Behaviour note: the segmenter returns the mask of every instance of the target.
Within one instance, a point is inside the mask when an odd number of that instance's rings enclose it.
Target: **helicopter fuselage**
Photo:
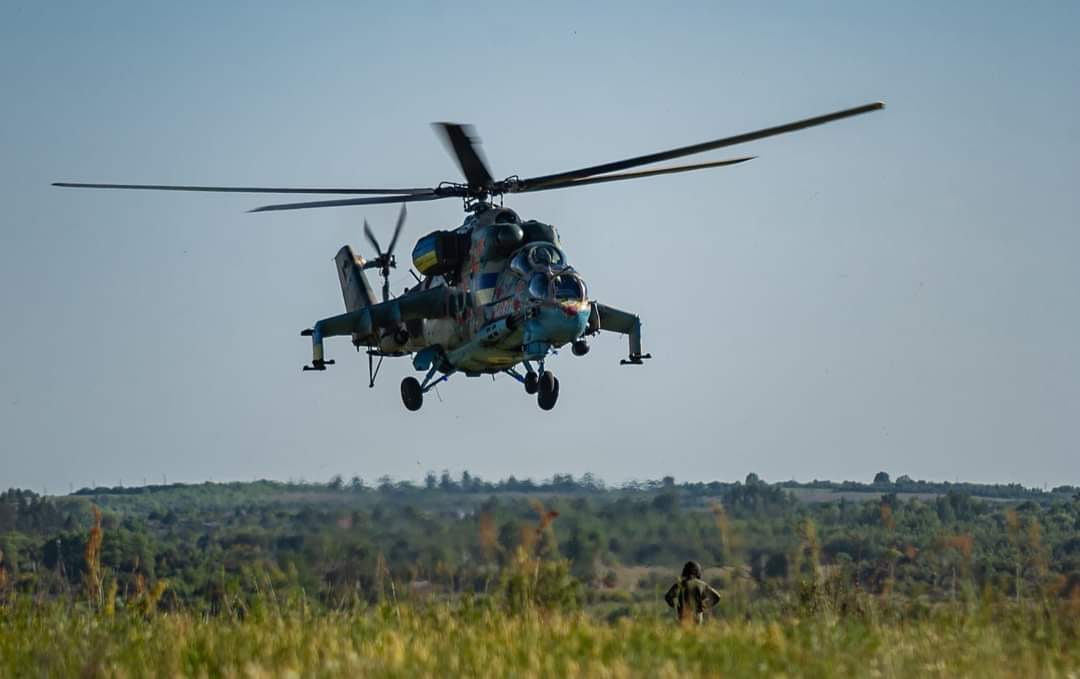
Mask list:
[[[510,209],[480,206],[456,231],[435,233],[417,243],[413,259],[417,268],[431,272],[415,287],[405,291],[406,295],[447,285],[466,294],[469,302],[447,317],[418,319],[404,322],[405,332],[384,332],[372,348],[388,354],[415,353],[421,366],[436,352],[444,370],[452,369],[469,374],[502,372],[527,360],[543,360],[549,351],[580,339],[587,331],[592,310],[582,278],[567,262],[556,231],[552,226],[531,220],[524,222]],[[456,241],[456,252],[433,258],[424,241],[438,234],[447,242]]]

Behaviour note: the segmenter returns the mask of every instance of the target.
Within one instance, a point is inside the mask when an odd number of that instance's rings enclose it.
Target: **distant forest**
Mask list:
[[[123,600],[157,590],[153,606],[213,611],[241,609],[267,588],[308,598],[314,606],[333,607],[346,599],[374,602],[386,596],[484,596],[495,590],[510,567],[526,555],[552,567],[544,569],[565,584],[557,589],[579,605],[608,607],[615,611],[655,601],[684,561],[695,558],[705,566],[707,577],[747,611],[795,597],[808,586],[838,585],[865,593],[930,602],[973,596],[1042,600],[1080,597],[1080,487],[1061,486],[1049,491],[1019,486],[917,481],[879,473],[872,482],[766,483],[753,474],[739,482],[677,482],[671,477],[610,487],[594,476],[556,475],[544,481],[509,479],[491,483],[467,472],[458,476],[430,473],[423,482],[334,477],[325,483],[273,482],[182,484],[82,489],[68,496],[45,497],[17,488],[0,494],[0,599],[21,594],[59,598],[90,590],[97,598]]]
[[[628,491],[647,492],[676,487],[680,493],[694,495],[718,493],[739,486],[739,482],[676,482],[674,477],[668,476],[660,480],[632,481],[609,487],[597,476],[587,473],[576,479],[570,474],[556,474],[548,479],[537,482],[530,479],[517,480],[514,476],[491,483],[465,470],[457,480],[446,470],[439,475],[429,472],[420,486],[409,480],[397,481],[388,476],[379,477],[373,484],[356,475],[347,481],[340,475],[333,476],[327,483],[258,481],[253,483],[269,486],[280,491],[298,491],[314,489],[361,491],[373,490],[406,492],[418,490],[473,493],[528,492],[553,493]],[[877,472],[872,483],[852,481],[839,482],[816,480],[805,482],[788,481],[771,484],[782,488],[875,493],[929,493],[942,494],[954,492],[985,498],[1026,499],[1049,501],[1055,496],[1066,497],[1080,492],[1080,487],[1067,485],[1058,486],[1049,491],[1025,487],[1018,483],[1000,484],[958,483],[915,480],[904,474],[892,480],[887,472]],[[72,494],[87,496],[136,494],[189,487],[193,484],[173,484],[82,488]],[[743,485],[763,483],[756,474],[750,473]],[[241,488],[252,484],[235,482],[209,485]]]

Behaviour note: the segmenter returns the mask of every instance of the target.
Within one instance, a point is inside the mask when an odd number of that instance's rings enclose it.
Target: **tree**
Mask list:
[[[883,471],[879,471],[873,478],[873,484],[888,484],[891,482],[889,474]]]
[[[5,537],[0,542],[0,567],[5,567],[10,574],[14,574],[18,572],[18,555],[14,543],[9,537]]]
[[[457,485],[451,476],[448,470],[443,470],[439,482],[439,488],[442,490],[447,492],[457,490]]]
[[[679,503],[679,499],[677,493],[670,491],[664,491],[654,497],[652,504],[656,510],[665,513],[670,513],[677,510]]]

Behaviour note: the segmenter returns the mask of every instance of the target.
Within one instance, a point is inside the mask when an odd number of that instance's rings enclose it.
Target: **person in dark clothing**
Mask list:
[[[719,593],[702,580],[702,570],[700,565],[692,560],[684,565],[681,577],[665,594],[665,600],[669,606],[675,609],[677,617],[680,623],[687,624],[691,623],[702,624],[704,617],[704,611],[716,605],[720,599]]]

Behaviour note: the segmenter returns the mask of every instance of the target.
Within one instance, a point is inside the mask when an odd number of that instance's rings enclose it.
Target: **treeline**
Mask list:
[[[64,511],[58,503],[49,498],[40,496],[30,490],[10,489],[0,494],[0,535],[17,532],[31,534],[40,534],[78,526],[79,522],[74,520],[70,512]]]
[[[1056,492],[992,501],[950,488],[944,495],[927,492],[905,496],[894,483],[861,484],[866,498],[800,502],[785,484],[767,484],[753,475],[734,483],[677,483],[671,478],[610,488],[594,477],[556,476],[542,482],[508,480],[491,483],[465,473],[456,479],[445,473],[416,484],[380,479],[374,485],[338,477],[321,484],[269,482],[181,485],[80,491],[72,496],[44,498],[22,489],[0,493],[0,600],[18,593],[65,597],[94,583],[101,601],[166,587],[158,605],[196,607],[210,612],[238,605],[258,592],[295,593],[327,607],[348,599],[375,600],[389,592],[423,591],[436,596],[483,595],[515,572],[550,574],[553,591],[573,591],[577,582],[585,601],[654,599],[685,559],[701,560],[718,585],[754,603],[797,594],[808,584],[836,581],[869,593],[932,601],[976,593],[1013,598],[1080,598],[1080,493]],[[521,575],[522,586],[536,587],[540,580]]]
[[[335,475],[328,482],[306,481],[283,482],[263,480],[251,482],[188,484],[181,483],[82,488],[71,494],[77,496],[111,496],[184,491],[203,486],[215,494],[223,489],[266,491],[274,493],[320,490],[360,493],[370,491],[389,493],[406,493],[424,491],[483,494],[514,493],[595,493],[608,491],[641,492],[649,493],[665,489],[675,489],[688,495],[712,495],[728,491],[740,485],[768,485],[788,489],[811,489],[838,492],[941,494],[955,492],[975,497],[1050,501],[1057,497],[1066,499],[1080,492],[1079,486],[1061,485],[1049,491],[1016,483],[1000,484],[915,480],[905,474],[892,480],[886,472],[877,473],[872,482],[815,480],[807,482],[787,481],[769,485],[752,472],[743,482],[678,482],[670,475],[658,480],[630,481],[610,486],[594,474],[588,473],[576,478],[571,474],[556,474],[544,480],[518,479],[513,476],[492,482],[466,471],[456,478],[446,469],[440,474],[428,472],[421,483],[384,476],[371,483],[356,475],[347,480],[342,475]]]
[[[879,472],[870,484],[853,481],[834,482],[817,480],[803,483],[792,481],[781,484],[787,488],[820,489],[841,492],[913,493],[922,494],[946,494],[952,492],[984,498],[1019,499],[1029,499],[1039,501],[1049,501],[1056,497],[1067,498],[1080,493],[1080,486],[1060,485],[1048,491],[1039,488],[1027,487],[1017,483],[1001,484],[981,484],[966,482],[958,482],[915,480],[907,475],[901,475],[894,480],[885,472]]]

